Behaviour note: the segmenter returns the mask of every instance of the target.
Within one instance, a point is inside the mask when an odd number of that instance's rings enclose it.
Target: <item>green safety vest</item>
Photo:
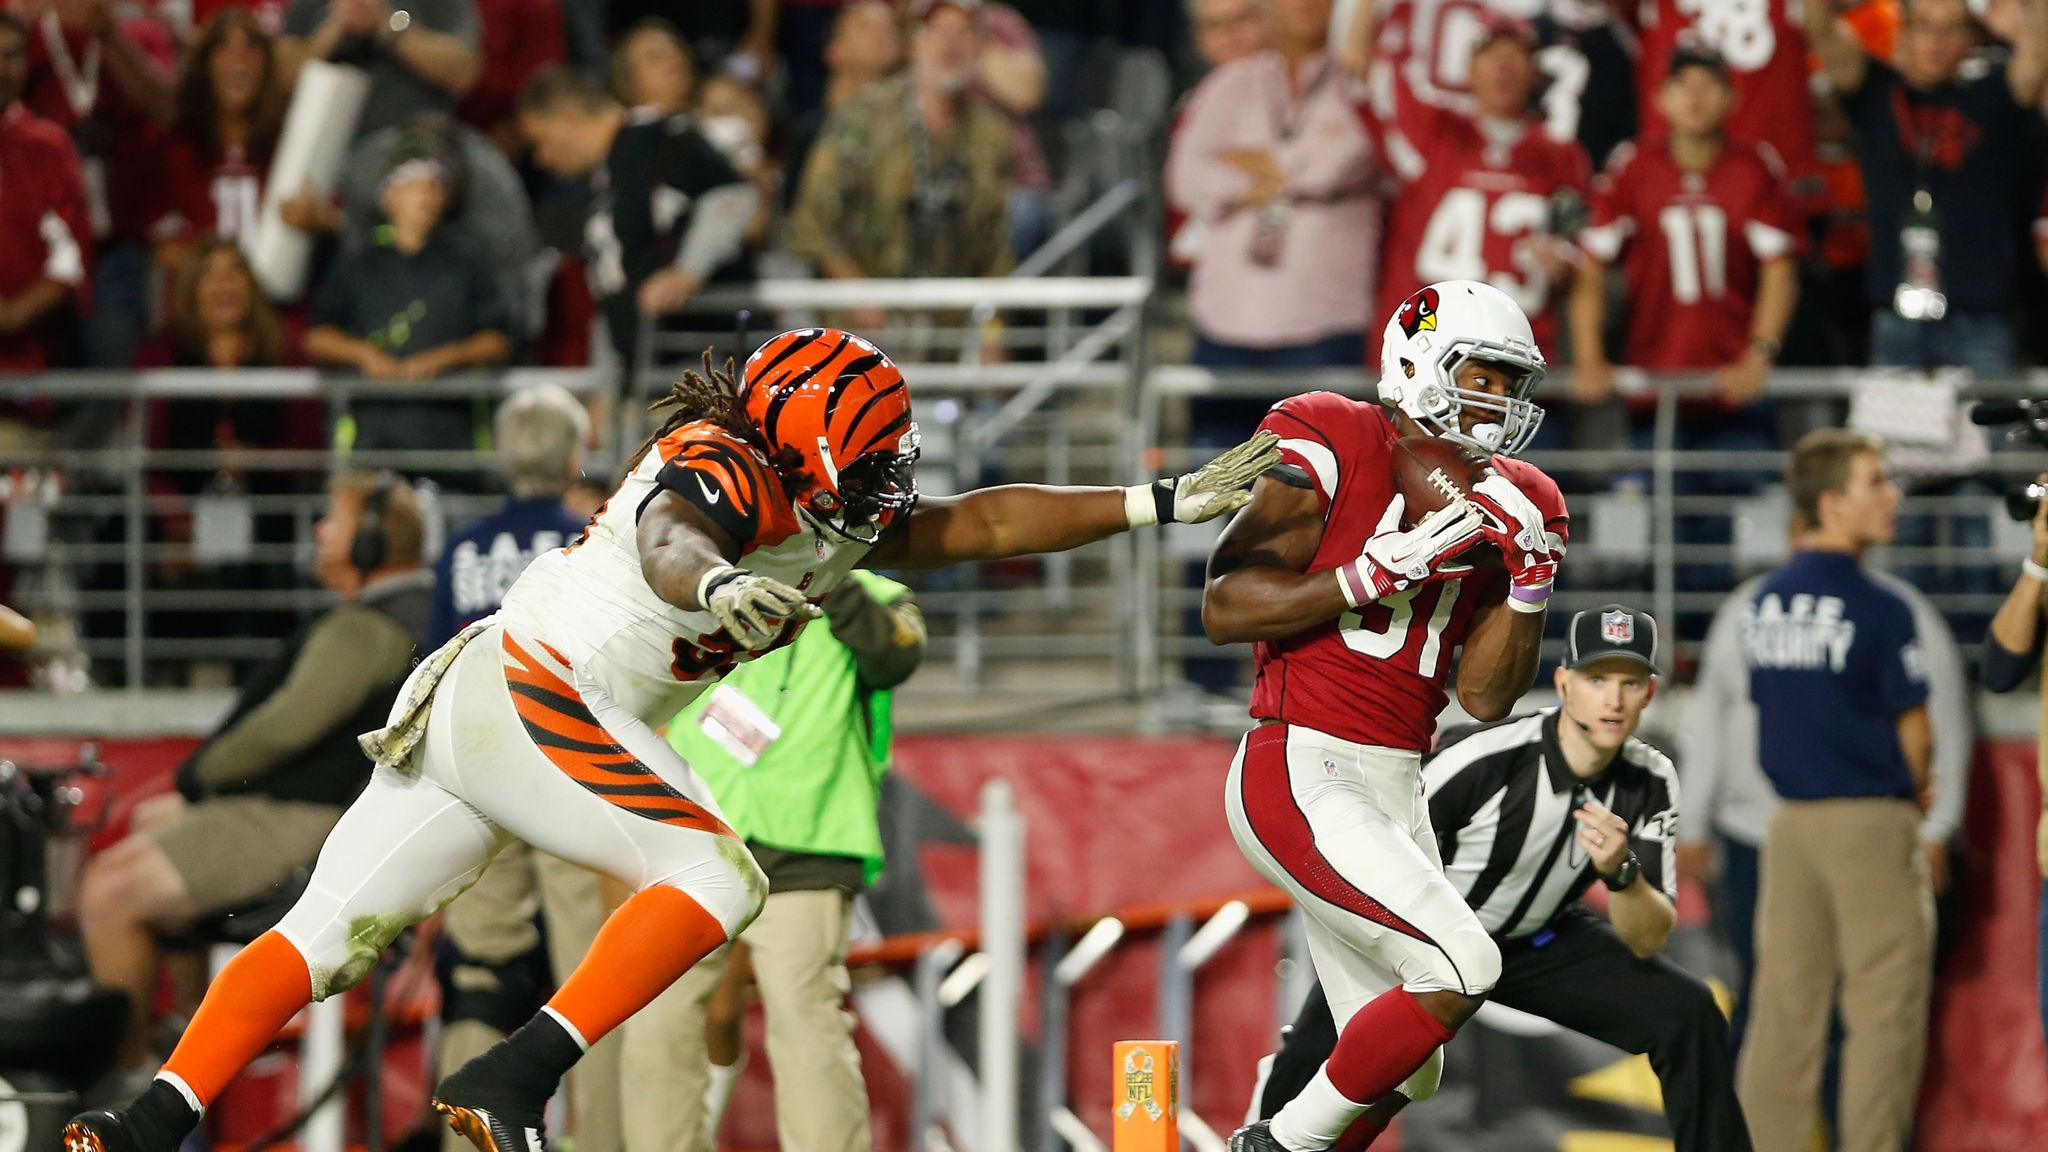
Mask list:
[[[802,630],[795,642],[737,667],[715,688],[678,713],[668,727],[667,740],[705,782],[729,824],[744,840],[788,851],[860,858],[870,884],[882,870],[883,852],[877,813],[879,788],[888,760],[892,737],[891,692],[866,689],[859,682],[853,655],[821,619]],[[776,723],[781,733],[749,767],[705,733],[700,718],[720,689],[740,692]],[[849,576],[880,602],[890,603],[908,594],[909,588],[868,571],[854,571]]]

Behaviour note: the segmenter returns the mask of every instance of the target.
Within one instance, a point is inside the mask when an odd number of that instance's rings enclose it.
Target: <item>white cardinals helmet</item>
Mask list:
[[[1529,397],[1547,374],[1545,360],[1534,340],[1531,325],[1520,307],[1502,290],[1481,282],[1460,280],[1435,283],[1406,298],[1388,322],[1383,334],[1382,373],[1378,386],[1379,401],[1400,410],[1431,434],[1464,443],[1488,454],[1516,455],[1531,441],[1545,413]],[[1476,360],[1503,368],[1513,379],[1506,396],[1457,386],[1456,373],[1465,363]],[[1469,408],[1481,417],[1468,433],[1460,416]]]

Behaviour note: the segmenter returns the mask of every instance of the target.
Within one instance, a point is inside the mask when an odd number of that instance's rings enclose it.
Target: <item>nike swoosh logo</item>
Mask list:
[[[706,502],[715,505],[721,498],[722,493],[711,486],[701,474],[695,477]]]

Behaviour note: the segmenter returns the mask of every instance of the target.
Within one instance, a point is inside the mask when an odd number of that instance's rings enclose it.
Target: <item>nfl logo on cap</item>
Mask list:
[[[1617,610],[1603,612],[1601,618],[1602,637],[1606,642],[1618,645],[1627,645],[1633,643],[1635,636],[1633,616],[1628,611]]]

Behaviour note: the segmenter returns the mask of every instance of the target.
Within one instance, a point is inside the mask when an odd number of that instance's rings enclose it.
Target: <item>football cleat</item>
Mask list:
[[[488,1071],[476,1067],[474,1061],[444,1079],[433,1096],[432,1106],[455,1132],[471,1142],[481,1152],[547,1152],[544,1112],[546,1097],[531,1101],[518,1100],[516,1093],[490,1080]]]
[[[150,1140],[123,1109],[98,1109],[76,1115],[63,1130],[63,1152],[174,1152],[179,1140]]]
[[[1231,1134],[1226,1144],[1226,1152],[1288,1152],[1271,1132],[1269,1120],[1262,1120],[1241,1127]]]

